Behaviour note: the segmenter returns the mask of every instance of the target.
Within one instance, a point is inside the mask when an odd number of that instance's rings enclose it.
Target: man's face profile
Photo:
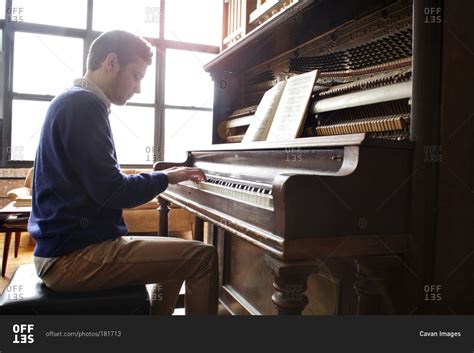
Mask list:
[[[115,59],[110,63],[113,69],[109,71],[111,75],[111,81],[109,91],[109,98],[113,104],[119,105],[123,105],[136,93],[140,93],[141,89],[140,87],[141,81],[145,75],[148,63],[139,57],[137,56],[135,61],[128,64],[123,67],[120,66],[114,54]]]

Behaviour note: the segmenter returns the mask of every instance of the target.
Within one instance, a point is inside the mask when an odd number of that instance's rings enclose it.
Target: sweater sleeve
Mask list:
[[[63,149],[71,167],[90,198],[100,207],[118,209],[135,207],[147,202],[167,188],[168,180],[166,174],[159,172],[143,173],[132,175],[126,175],[120,172],[117,159],[106,107],[95,95],[85,90],[74,94],[68,102],[60,107],[57,113],[58,124],[60,133],[59,139],[63,145]]]

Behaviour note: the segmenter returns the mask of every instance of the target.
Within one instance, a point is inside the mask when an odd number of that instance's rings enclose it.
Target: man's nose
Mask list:
[[[138,84],[135,89],[135,93],[139,94],[141,91],[141,89],[140,84]]]

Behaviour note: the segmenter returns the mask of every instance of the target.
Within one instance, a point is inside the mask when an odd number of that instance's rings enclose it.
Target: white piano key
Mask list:
[[[263,187],[263,184],[258,186],[245,183],[244,181],[240,182],[236,180],[229,180],[212,177],[208,177],[206,181],[198,184],[194,184],[190,182],[183,182],[187,185],[193,185],[202,191],[209,192],[240,201],[261,207],[272,208],[273,206],[273,198],[271,195],[271,190],[270,186]]]

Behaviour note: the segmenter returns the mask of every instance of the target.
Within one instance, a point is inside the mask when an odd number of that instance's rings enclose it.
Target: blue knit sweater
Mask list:
[[[35,161],[32,197],[32,211],[29,219],[28,230],[37,243],[34,255],[42,257],[55,257],[64,255],[92,244],[126,235],[128,231],[122,216],[122,209],[138,206],[148,201],[167,188],[168,180],[165,174],[158,172],[125,175],[120,172],[118,164],[106,106],[95,94],[79,87],[73,87],[56,97],[49,106],[42,130]]]

